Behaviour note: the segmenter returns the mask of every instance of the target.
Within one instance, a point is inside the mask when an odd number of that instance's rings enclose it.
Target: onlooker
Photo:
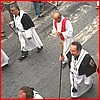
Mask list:
[[[42,96],[38,94],[39,93],[35,91],[34,88],[32,88],[28,86],[23,86],[20,90],[19,94],[19,98],[22,99],[22,98],[25,99],[32,99],[30,98],[39,99],[43,99],[43,97]]]
[[[17,4],[13,4],[10,6],[10,10],[14,16],[14,21],[13,21],[8,24],[11,24],[11,27],[14,27],[15,24],[15,26],[18,31],[18,35],[21,46],[21,56],[17,59],[22,60],[27,57],[28,53],[28,51],[30,51],[34,49],[35,48],[37,48],[37,53],[39,53],[43,48],[43,44],[34,28],[35,26],[31,19],[27,14],[27,13],[19,9],[18,5]]]
[[[82,45],[78,42],[75,41],[71,43],[70,50],[66,55],[66,57],[62,56],[61,55],[59,59],[62,61],[66,60],[68,63],[70,71],[70,75],[71,91],[71,97],[74,98],[80,97],[81,95],[85,93],[93,86],[93,82],[92,77],[94,72],[95,73],[97,71],[97,67],[96,64],[93,59],[90,55],[86,50],[82,49]]]
[[[36,14],[37,16],[38,14],[38,18],[44,17],[44,15],[40,15],[40,10],[41,12],[40,7],[40,2],[36,1],[32,1],[32,3],[33,3]]]
[[[9,61],[8,63],[9,59],[9,58],[3,50],[1,48],[1,64],[2,70],[5,70],[8,66]]]
[[[68,18],[66,18],[63,16],[58,12],[56,12],[55,14],[54,12],[53,19],[53,28],[52,33],[55,33],[57,35],[61,42],[62,46],[62,52],[65,57],[67,53],[68,53],[69,49],[69,47],[73,39],[73,28],[71,23]],[[63,62],[63,67],[65,67],[66,63],[66,62],[63,61],[62,64]]]

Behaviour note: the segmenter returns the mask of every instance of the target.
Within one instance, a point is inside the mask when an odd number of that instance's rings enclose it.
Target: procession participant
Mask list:
[[[1,48],[1,64],[2,70],[4,70],[8,67],[9,59],[9,58],[3,50]]]
[[[60,39],[61,44],[62,42],[63,47],[63,51],[62,51],[64,56],[66,56],[67,52],[68,54],[69,48],[69,47],[71,43],[73,40],[73,28],[71,23],[68,18],[66,18],[63,16],[58,12],[57,12],[53,14],[53,28],[52,33],[55,33]],[[65,67],[64,63],[65,64],[67,63],[63,61],[62,63],[64,66],[62,67]]]
[[[62,61],[65,60],[67,61],[69,66],[70,71],[70,75],[71,91],[71,98],[76,98],[80,97],[80,96],[88,91],[93,85],[93,81],[92,79],[93,73],[95,73],[97,69],[97,66],[93,59],[90,55],[86,50],[82,49],[82,45],[78,42],[74,41],[75,42],[72,42],[70,47],[70,51],[67,54],[65,59],[64,55],[63,58],[61,55],[59,59]]]
[[[28,86],[25,86],[21,87],[19,94],[19,98],[22,99],[22,98],[25,99],[32,99],[30,98],[39,99],[43,99],[45,97],[42,97],[42,96],[38,94],[39,93],[35,91],[34,88],[32,88]]]
[[[15,24],[15,26],[18,31],[19,40],[21,45],[21,57],[17,58],[20,60],[22,60],[27,57],[28,53],[28,51],[30,51],[34,49],[35,48],[37,48],[37,53],[39,53],[43,48],[43,44],[38,35],[35,29],[34,28],[35,26],[31,19],[27,14],[27,13],[19,9],[18,5],[14,4],[13,3],[10,7],[10,9],[14,17],[14,21],[13,21],[8,24],[11,24],[11,27],[14,27]]]

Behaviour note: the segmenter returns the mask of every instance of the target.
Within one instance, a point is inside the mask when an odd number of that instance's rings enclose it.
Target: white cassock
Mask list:
[[[68,53],[71,42],[72,44],[73,38],[73,28],[71,23],[68,19],[66,22],[66,31],[61,33],[63,34],[63,35],[65,39],[64,41],[60,41],[63,43],[63,54],[65,57],[67,53]],[[62,21],[65,17],[62,16],[62,18],[60,22],[58,23],[57,24],[57,31],[60,32],[61,32],[62,22]],[[55,33],[56,35],[56,29],[54,25],[54,19],[53,21],[53,28],[52,33]],[[64,61],[63,63],[65,63]]]
[[[89,70],[91,69],[89,68],[93,68],[93,67],[88,68],[88,65],[91,66],[89,65],[90,63],[88,63],[86,62],[89,61],[90,62],[90,60],[89,59],[85,59],[86,55],[88,55],[88,52],[83,49],[82,48],[80,55],[76,61],[76,63],[74,58],[75,57],[71,56],[70,65],[70,76],[71,90],[71,96],[72,98],[76,98],[80,96],[89,90],[93,84],[92,75],[93,75],[91,71],[86,71]],[[73,87],[75,87],[77,90],[77,92],[73,93],[75,92],[72,92]],[[91,74],[88,76],[86,76],[85,71],[88,75],[89,72]],[[95,71],[95,67],[94,68],[93,71],[94,71],[93,74]],[[94,64],[95,65],[92,66],[96,66],[95,64],[93,63],[92,63],[90,64],[93,64]]]
[[[30,27],[29,25],[29,28],[27,29],[25,29],[22,24],[21,21],[23,19],[23,15],[27,13],[21,10],[20,11],[20,15],[17,15],[16,18],[14,14],[14,20],[15,26],[18,30],[19,42],[20,40],[21,47],[21,51],[30,51],[37,47],[42,48],[40,47],[44,45],[43,44],[38,35],[33,26]],[[26,17],[28,16],[29,19],[28,19],[24,21],[27,26],[28,26],[27,24],[27,22],[30,26],[30,22],[28,23],[28,20],[31,20],[27,14]],[[31,38],[29,41],[28,38]],[[31,22],[32,24],[32,21]]]
[[[8,64],[9,58],[1,48],[1,67],[2,67]]]
[[[43,97],[39,94],[37,94],[39,93],[33,90],[33,94],[34,94],[33,98],[36,99],[43,99]]]

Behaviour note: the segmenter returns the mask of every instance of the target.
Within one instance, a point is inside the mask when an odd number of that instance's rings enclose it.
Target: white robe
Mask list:
[[[72,44],[73,38],[73,28],[71,23],[68,19],[66,22],[66,31],[61,33],[63,34],[63,35],[65,39],[66,40],[62,41],[63,45],[63,55],[66,57],[67,52],[68,53],[71,42]],[[58,23],[57,24],[57,31],[60,32],[61,32],[62,22],[62,21],[64,18],[62,15],[62,20]],[[56,29],[54,25],[54,19],[53,21],[53,28],[52,33],[55,33],[56,35]]]
[[[17,17],[14,16],[15,27],[18,29],[18,33],[19,39],[21,46],[21,51],[30,51],[37,47],[42,48],[40,47],[44,45],[43,44],[38,35],[34,28],[34,27],[29,28],[28,30],[24,30],[22,23],[21,25],[21,20],[23,16],[23,15],[25,12],[21,10],[20,11],[20,17],[18,14]],[[31,38],[29,41],[28,38]]]
[[[8,64],[9,58],[1,48],[1,67],[2,67]]]
[[[91,75],[88,77],[85,76],[87,75],[78,75],[78,70],[82,61],[86,54],[88,54],[88,52],[86,52],[86,51],[82,49],[81,52],[81,53],[77,61],[76,62],[77,71],[74,70],[74,60],[73,55],[71,61],[70,75],[71,90],[71,97],[75,98],[80,96],[86,92],[90,89],[93,83],[92,77],[91,76],[93,75]],[[79,92],[74,93],[72,92],[73,86],[73,77],[74,79],[74,86],[77,90]]]
[[[43,97],[42,96],[38,94],[39,93],[33,90],[34,95],[34,99],[43,99]]]

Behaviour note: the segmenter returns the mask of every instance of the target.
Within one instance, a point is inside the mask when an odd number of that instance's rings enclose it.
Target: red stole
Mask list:
[[[64,18],[62,21],[62,23],[61,32],[65,32],[66,30],[66,20],[68,20],[68,18]],[[60,36],[60,39],[64,41],[65,39],[62,33]],[[57,31],[57,25],[56,21],[54,21],[54,25]]]

